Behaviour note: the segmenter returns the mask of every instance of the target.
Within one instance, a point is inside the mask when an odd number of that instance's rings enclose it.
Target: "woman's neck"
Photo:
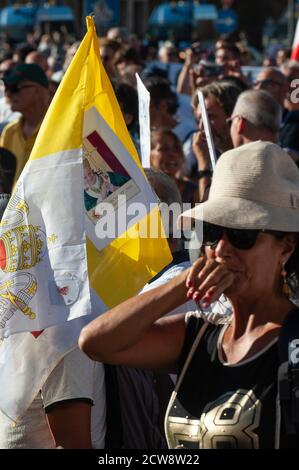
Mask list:
[[[225,330],[221,345],[223,359],[230,364],[236,364],[252,357],[261,351],[271,343],[274,339],[278,337],[281,325],[286,315],[294,306],[286,297],[275,299],[270,299],[262,302],[247,304],[239,302],[240,307],[232,302],[233,306],[233,311],[232,322]]]
[[[280,327],[285,317],[294,305],[290,300],[283,296],[272,296],[274,297],[255,300],[254,299],[250,302],[240,299],[235,302],[232,298],[231,300],[233,308],[233,314],[231,326],[231,339],[236,340],[245,335],[261,336],[264,332]]]

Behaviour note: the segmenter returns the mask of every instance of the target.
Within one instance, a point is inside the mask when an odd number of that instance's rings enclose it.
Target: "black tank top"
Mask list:
[[[258,449],[275,448],[275,440],[280,424],[276,422],[277,392],[277,370],[279,362],[277,340],[275,340],[255,356],[236,365],[226,365],[221,358],[221,348],[217,346],[227,325],[214,326],[209,324],[192,358],[176,397],[169,405],[165,420],[165,427],[169,448],[190,448],[221,449],[225,448],[250,449]],[[181,364],[183,366],[197,333],[203,324],[201,319],[191,316],[188,322]],[[298,448],[298,436],[291,439],[281,433],[280,440],[280,448]]]

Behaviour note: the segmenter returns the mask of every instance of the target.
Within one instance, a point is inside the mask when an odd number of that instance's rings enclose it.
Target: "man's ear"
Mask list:
[[[242,117],[240,116],[238,120],[237,126],[237,130],[239,134],[243,134],[246,126],[246,120]]]

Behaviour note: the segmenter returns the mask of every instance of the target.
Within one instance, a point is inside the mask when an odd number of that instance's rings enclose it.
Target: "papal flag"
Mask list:
[[[2,219],[0,235],[0,336],[5,338],[0,349],[0,381],[5,385],[0,393],[0,409],[13,419],[21,415],[64,354],[75,347],[80,329],[96,315],[137,293],[146,282],[171,261],[171,255],[162,229],[156,198],[145,177],[111,85],[99,57],[99,45],[92,17],[87,17],[88,30],[52,102],[43,122],[29,160],[19,180]],[[156,230],[148,231],[153,225]]]

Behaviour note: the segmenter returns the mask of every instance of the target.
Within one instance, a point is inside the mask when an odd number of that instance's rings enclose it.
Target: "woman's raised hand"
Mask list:
[[[188,288],[187,295],[187,299],[192,299],[196,302],[201,304],[204,308],[208,307],[211,303],[216,301],[221,295],[233,282],[234,278],[234,274],[229,270],[225,264],[220,264],[213,259],[207,259],[206,257],[202,256],[194,263],[189,270],[186,280],[186,287]]]

